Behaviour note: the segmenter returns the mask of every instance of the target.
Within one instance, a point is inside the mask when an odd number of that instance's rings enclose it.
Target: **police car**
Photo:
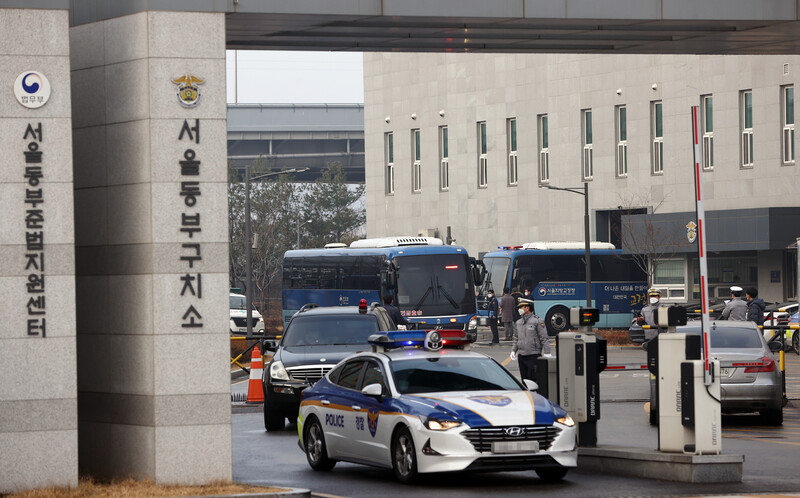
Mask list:
[[[317,383],[303,391],[297,425],[301,446],[314,470],[331,470],[339,460],[392,469],[400,482],[412,482],[421,473],[456,471],[489,471],[534,470],[542,480],[559,481],[577,461],[575,424],[563,409],[533,391],[537,385],[527,379],[524,385],[489,356],[467,350],[470,342],[463,330],[395,331],[371,335],[372,350],[354,354],[343,361]]]

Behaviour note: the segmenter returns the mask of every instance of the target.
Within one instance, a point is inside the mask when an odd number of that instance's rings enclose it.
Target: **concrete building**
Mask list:
[[[370,237],[392,234],[443,233],[449,226],[453,237],[473,254],[532,241],[584,241],[584,203],[581,197],[541,186],[575,187],[589,181],[592,240],[609,241],[629,252],[641,252],[648,226],[659,245],[672,247],[659,254],[654,280],[669,302],[699,299],[695,244],[687,242],[687,225],[695,219],[691,106],[699,106],[704,156],[702,177],[708,223],[709,275],[712,300],[729,298],[729,285],[757,286],[766,301],[781,301],[796,296],[796,239],[800,234],[800,175],[795,158],[794,90],[800,71],[798,56],[752,56],[521,54],[365,54],[365,97],[367,228]]]
[[[793,115],[781,115],[798,59],[763,54],[798,54],[798,4],[792,0],[686,2],[682,0],[533,2],[529,0],[409,2],[405,0],[213,1],[1,0],[0,5],[0,114],[0,200],[4,207],[0,233],[0,493],[51,485],[75,485],[79,476],[150,478],[159,484],[207,482],[232,476],[229,394],[228,257],[225,49],[475,52],[475,57],[442,55],[368,56],[366,70],[365,149],[370,235],[452,226],[455,237],[476,253],[514,236],[516,240],[577,238],[579,222],[575,199],[537,190],[538,157],[551,153],[550,184],[581,182],[584,170],[592,178],[594,233],[611,235],[618,193],[643,193],[664,204],[660,212],[680,218],[690,197],[688,175],[677,170],[691,158],[677,143],[688,138],[688,106],[707,93],[714,97],[714,165],[709,208],[735,220],[753,214],[768,236],[725,238],[735,264],[755,254],[758,275],[744,265],[749,280],[768,285],[769,299],[788,281],[782,248],[796,233],[797,165],[781,158],[782,136],[793,136]],[[629,165],[622,176],[614,173],[616,110],[625,104]],[[752,54],[759,57],[686,57],[570,55],[530,56],[489,53]],[[446,188],[439,190],[438,171],[427,163],[452,165]],[[436,147],[443,124],[447,126],[446,162]],[[386,157],[398,174],[386,193]],[[654,143],[663,143],[664,160],[651,164]],[[629,196],[631,214],[652,205]],[[539,119],[547,116],[548,133],[539,140]],[[516,157],[514,177],[505,176],[509,156]],[[648,134],[651,112],[664,124]],[[748,234],[750,223],[730,223]],[[507,130],[517,130],[519,141],[509,140]],[[583,156],[592,158],[591,167],[579,166]],[[547,226],[536,218],[561,221]]]

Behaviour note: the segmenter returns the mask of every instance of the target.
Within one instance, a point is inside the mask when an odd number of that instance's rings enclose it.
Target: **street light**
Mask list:
[[[589,203],[588,182],[584,182],[582,190],[580,187],[557,187],[549,185],[539,185],[539,188],[543,188],[566,191],[578,194],[584,196],[585,204],[584,222],[585,240],[585,255],[586,277],[586,304],[588,308],[592,307],[591,290],[591,270],[590,247],[589,207]]]
[[[277,176],[281,174],[305,172],[308,168],[299,169],[295,168],[268,173],[263,174],[250,178],[250,165],[245,165],[245,217],[246,255],[246,317],[247,337],[252,337],[252,252],[253,246],[251,222],[250,193],[250,182],[273,176]]]
[[[300,228],[301,226],[311,222],[312,220],[310,219],[306,220],[301,223],[301,221],[299,217],[297,220],[297,234],[296,249],[300,249]]]

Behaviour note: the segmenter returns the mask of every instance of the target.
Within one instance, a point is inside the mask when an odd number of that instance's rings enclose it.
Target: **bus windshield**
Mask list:
[[[475,297],[470,278],[470,267],[466,254],[429,254],[414,256],[399,256],[392,259],[397,272],[397,307],[408,316],[424,316],[447,315],[475,312]]]
[[[481,291],[481,295],[485,295],[490,290],[497,293],[501,293],[506,284],[509,266],[510,266],[510,259],[503,257],[488,257],[483,259],[484,264],[486,268],[486,276]]]

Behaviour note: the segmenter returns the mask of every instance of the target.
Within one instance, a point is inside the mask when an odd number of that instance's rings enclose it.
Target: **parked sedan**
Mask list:
[[[759,412],[767,425],[781,425],[783,421],[783,397],[782,380],[778,364],[772,351],[754,322],[740,321],[715,321],[711,323],[710,338],[711,358],[719,360],[720,366],[721,403],[722,413],[736,413]],[[656,411],[655,380],[651,374],[650,386],[651,390],[651,423],[657,423],[655,416]],[[692,324],[677,328],[677,333],[700,334],[700,325],[697,321]]]
[[[493,471],[534,470],[544,480],[560,480],[577,462],[575,423],[563,409],[531,390],[537,386],[528,379],[524,385],[490,357],[476,352],[457,349],[436,349],[436,345],[464,343],[466,338],[464,331],[407,331],[370,337],[376,351],[357,353],[342,362],[321,380],[303,392],[297,426],[301,444],[310,466],[316,470],[331,470],[339,460],[392,469],[400,482],[411,482],[421,473],[456,471]],[[425,342],[426,349],[391,348],[403,345],[418,346]],[[456,340],[446,334],[461,335]]]

